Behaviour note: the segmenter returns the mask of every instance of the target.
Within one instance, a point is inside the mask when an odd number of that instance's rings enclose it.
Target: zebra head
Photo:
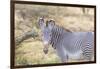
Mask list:
[[[50,40],[51,30],[48,23],[50,21],[46,21],[46,24],[45,22],[43,16],[41,19],[40,17],[38,24],[39,22],[39,26],[42,32],[42,40],[44,44],[44,45],[48,45]]]
[[[44,22],[44,18],[40,18],[38,23],[39,23],[40,28],[42,32],[42,40],[44,45],[44,49],[43,50],[46,55],[48,52],[49,45],[51,41],[52,30],[54,23],[54,21],[52,20],[46,21],[46,23]]]
[[[46,25],[44,26],[44,30],[42,31],[43,33],[41,34],[43,34],[42,38],[44,42],[44,44],[48,44],[46,45],[50,44],[52,36],[52,30],[55,24],[55,21],[51,20],[47,21],[46,20]]]

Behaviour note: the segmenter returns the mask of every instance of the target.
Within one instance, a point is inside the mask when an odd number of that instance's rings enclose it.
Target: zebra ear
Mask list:
[[[55,25],[55,21],[52,19],[48,22],[53,26]]]
[[[44,21],[44,17],[41,17],[40,19],[39,17],[38,24],[40,27],[41,28],[43,28],[45,25]]]
[[[55,25],[55,21],[54,20],[50,20],[49,22],[48,20],[48,26],[51,30]]]

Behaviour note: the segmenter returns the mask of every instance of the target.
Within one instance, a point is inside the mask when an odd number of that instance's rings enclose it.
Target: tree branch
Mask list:
[[[15,38],[15,45],[17,46],[18,45],[25,40],[31,37],[35,38],[36,37],[39,35],[33,30],[31,31],[26,32],[19,36]]]

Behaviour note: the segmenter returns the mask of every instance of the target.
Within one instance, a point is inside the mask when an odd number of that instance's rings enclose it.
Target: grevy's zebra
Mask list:
[[[44,19],[42,18],[40,18],[38,24],[39,22],[40,27],[42,31],[42,39],[44,43],[44,53],[46,54],[48,51],[48,46],[49,48],[48,44],[51,44],[56,51],[62,62],[67,62],[68,58],[76,59],[80,59],[80,56],[82,56],[85,60],[90,61],[91,61],[94,53],[94,33],[92,32],[72,32],[56,25],[55,26],[55,21],[53,20],[47,21],[47,23],[44,23]]]

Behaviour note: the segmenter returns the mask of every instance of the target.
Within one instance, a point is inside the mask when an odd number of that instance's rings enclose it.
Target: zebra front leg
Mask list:
[[[57,46],[56,49],[57,54],[59,57],[62,63],[67,63],[68,61],[68,55],[66,55],[66,53],[64,49],[62,48],[64,47]]]

